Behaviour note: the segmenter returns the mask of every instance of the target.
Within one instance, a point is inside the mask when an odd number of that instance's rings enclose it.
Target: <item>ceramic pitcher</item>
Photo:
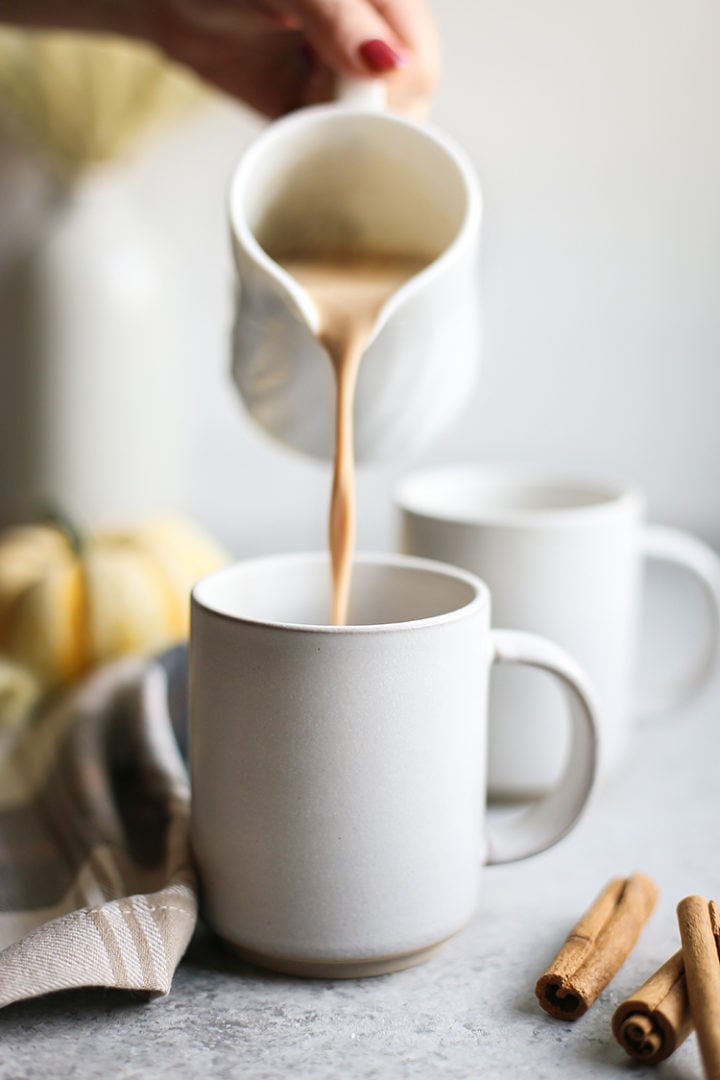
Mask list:
[[[361,254],[400,254],[428,258],[428,265],[396,291],[381,310],[361,365],[355,401],[355,451],[358,460],[394,461],[414,455],[453,419],[466,399],[475,379],[480,350],[479,290],[477,269],[482,197],[473,169],[464,153],[445,134],[382,110],[380,85],[372,83],[346,91],[336,103],[308,108],[271,125],[248,150],[235,170],[230,193],[230,218],[239,287],[234,337],[234,379],[250,414],[273,438],[314,457],[329,458],[333,451],[334,385],[330,361],[317,340],[318,315],[310,296],[267,252],[278,247],[325,254],[341,250]]]

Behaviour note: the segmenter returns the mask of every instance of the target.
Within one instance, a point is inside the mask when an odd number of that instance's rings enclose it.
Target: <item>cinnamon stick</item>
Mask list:
[[[678,903],[677,912],[690,1008],[697,1035],[706,1077],[710,1080],[720,1080],[720,961],[717,944],[720,939],[720,914],[714,901],[709,902],[701,896],[689,896]]]
[[[645,1064],[654,1064],[667,1058],[687,1037],[693,1028],[684,970],[683,954],[681,950],[674,954],[637,990],[617,1007],[612,1020],[612,1028],[615,1038],[632,1058]]]
[[[540,1004],[551,1016],[565,1020],[575,1020],[584,1014],[619,970],[635,944],[656,903],[657,889],[653,881],[641,872],[626,878],[616,878],[609,883],[571,932],[562,948],[536,985],[535,992]]]

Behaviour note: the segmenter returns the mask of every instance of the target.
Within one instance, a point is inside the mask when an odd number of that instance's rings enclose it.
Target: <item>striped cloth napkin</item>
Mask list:
[[[185,728],[185,649],[174,649],[156,661],[125,659],[100,670],[62,698],[46,704],[21,723],[4,720],[0,698],[0,1006],[53,991],[90,986],[125,988],[150,997],[168,994],[176,967],[189,942],[198,916],[195,881],[188,854],[189,786],[181,751]]]

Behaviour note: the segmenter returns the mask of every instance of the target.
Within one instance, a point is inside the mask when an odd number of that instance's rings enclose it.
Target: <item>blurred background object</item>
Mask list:
[[[133,189],[133,164],[141,162],[148,137],[202,96],[199,86],[164,63],[153,50],[118,39],[83,35],[0,31],[0,117],[4,150],[0,162],[0,209],[4,234],[0,252],[0,521],[29,520],[48,499],[84,522],[186,507],[189,460],[187,377],[191,358],[186,345],[185,296],[163,232],[154,229],[152,205]]]
[[[117,37],[59,32],[33,32],[4,28],[0,33],[0,107],[7,126],[23,141],[33,146],[54,175],[72,180],[102,161],[112,161],[122,154],[137,136],[199,96],[197,84],[166,63],[155,50]]]
[[[228,562],[228,556],[205,531],[187,519],[177,516],[152,519],[117,531],[83,532],[60,516],[35,525],[15,526],[0,531],[0,666],[0,709],[9,693],[3,686],[18,687],[18,678],[3,680],[3,660],[19,665],[46,689],[76,680],[101,663],[129,653],[152,653],[186,640],[189,629],[189,592],[197,580]]]
[[[508,6],[497,0],[447,0],[434,6],[445,49],[445,73],[432,120],[462,142],[477,167],[484,189],[483,286],[485,345],[480,385],[460,421],[418,461],[509,460],[604,474],[639,483],[649,493],[651,516],[689,528],[720,544],[720,303],[720,73],[715,46],[720,37],[720,7],[712,0],[679,5],[669,0],[587,0],[521,0]],[[245,417],[228,380],[233,281],[226,214],[226,192],[231,169],[262,123],[241,106],[219,97],[143,143],[142,153],[123,159],[125,194],[144,217],[138,233],[159,238],[162,254],[176,269],[179,301],[174,319],[164,315],[167,343],[177,331],[176,362],[161,361],[167,406],[153,411],[164,424],[179,417],[184,406],[174,396],[181,378],[190,377],[187,446],[175,448],[171,427],[157,438],[172,449],[158,476],[178,454],[175,481],[189,480],[189,508],[239,554],[324,546],[330,470],[275,447]],[[359,547],[380,548],[395,543],[391,496],[400,467],[364,468],[359,477]],[[127,399],[133,422],[120,433],[129,454],[134,422],[139,434],[153,427],[142,412],[143,395],[134,391]],[[152,334],[143,355],[155,354]],[[8,356],[3,348],[3,378],[7,378]],[[9,451],[3,434],[3,468]]]

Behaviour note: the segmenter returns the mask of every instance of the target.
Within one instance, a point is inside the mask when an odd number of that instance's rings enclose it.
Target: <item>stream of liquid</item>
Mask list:
[[[384,255],[380,256],[330,256],[296,258],[278,261],[303,287],[313,300],[319,316],[318,338],[330,357],[334,373],[336,390],[334,467],[329,522],[329,544],[332,573],[332,621],[335,626],[347,624],[356,526],[356,507],[353,414],[356,384],[361,361],[380,311],[393,293],[427,264],[428,260],[416,257]]]

